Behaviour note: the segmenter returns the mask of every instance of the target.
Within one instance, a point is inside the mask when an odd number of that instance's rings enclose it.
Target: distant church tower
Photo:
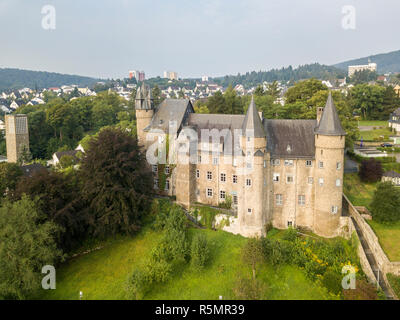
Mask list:
[[[317,234],[326,237],[334,237],[340,225],[340,218],[342,210],[343,177],[345,138],[346,134],[342,127],[331,93],[330,92],[319,122],[315,130],[315,158],[316,162],[315,173],[315,198],[314,221],[314,229]]]
[[[14,115],[5,115],[6,138],[7,158],[8,163],[17,163],[21,156],[24,151],[29,153],[29,143],[28,122],[27,115],[21,114]]]
[[[150,87],[144,83],[138,88],[135,100],[136,120],[137,131],[138,141],[140,145],[145,146],[146,144],[146,132],[143,130],[150,125],[152,118],[154,114],[154,102],[152,96]]]

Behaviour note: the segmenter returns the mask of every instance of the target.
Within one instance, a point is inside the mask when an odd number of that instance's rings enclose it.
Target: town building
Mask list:
[[[189,209],[196,203],[217,206],[231,198],[236,215],[228,231],[246,236],[265,235],[265,226],[271,223],[275,228],[302,227],[325,237],[333,237],[341,234],[343,225],[341,217],[342,211],[342,202],[345,132],[342,127],[331,95],[329,95],[325,108],[319,108],[315,120],[286,120],[264,119],[257,109],[253,98],[245,115],[213,114],[196,114],[189,99],[166,99],[158,106],[154,106],[150,88],[144,84],[138,90],[135,103],[139,143],[145,148],[147,157],[154,173],[154,186],[158,191],[176,197],[176,202]],[[158,164],[163,154],[168,161],[162,165]],[[165,179],[160,185],[160,170]]]
[[[349,77],[353,76],[355,72],[358,72],[366,70],[377,72],[377,65],[376,63],[372,63],[369,61],[370,62],[366,65],[358,65],[348,66],[348,75]]]
[[[18,161],[24,153],[29,153],[29,140],[28,123],[28,119],[27,115],[23,114],[17,114],[13,115],[5,115],[6,139],[7,159],[9,163],[17,163]]]
[[[398,132],[400,132],[400,108],[398,108],[390,114],[389,119],[389,127],[395,130],[396,134]]]
[[[391,182],[396,186],[400,186],[400,174],[394,171],[387,171],[389,172],[385,172],[382,176],[382,182],[390,181]]]
[[[178,73],[173,71],[164,71],[163,76],[165,78],[171,80],[178,80]]]

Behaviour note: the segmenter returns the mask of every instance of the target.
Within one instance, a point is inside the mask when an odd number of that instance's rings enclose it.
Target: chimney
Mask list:
[[[318,125],[322,116],[323,110],[325,108],[319,107],[317,109],[317,121]]]

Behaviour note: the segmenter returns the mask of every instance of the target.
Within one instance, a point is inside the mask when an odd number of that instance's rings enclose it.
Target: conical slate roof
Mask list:
[[[266,136],[263,126],[256,107],[254,101],[254,97],[252,96],[251,102],[248,109],[244,120],[243,123],[242,129],[244,134],[249,131],[254,131],[254,137],[257,138],[265,138]]]
[[[315,134],[327,135],[336,136],[346,135],[346,132],[343,130],[332,96],[330,91],[329,95],[319,123],[315,130]]]

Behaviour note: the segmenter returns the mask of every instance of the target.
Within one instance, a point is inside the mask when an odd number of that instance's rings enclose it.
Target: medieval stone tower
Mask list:
[[[143,130],[150,125],[152,118],[154,114],[154,104],[152,96],[150,87],[143,83],[141,87],[138,88],[135,100],[136,120],[138,139],[139,144],[146,147],[146,132]]]
[[[242,166],[243,172],[242,171],[244,182],[243,187],[243,191],[239,196],[239,217],[240,225],[246,228],[247,232],[251,231],[255,234],[262,234],[266,216],[265,213],[267,207],[263,200],[266,193],[266,185],[264,181],[266,167],[265,163],[267,141],[263,125],[254,102],[253,96],[243,122],[242,131],[241,144],[243,152],[243,158],[244,162]]]
[[[5,115],[6,137],[7,159],[8,163],[17,163],[24,151],[25,152],[29,152],[29,144],[28,121],[27,116],[23,114],[19,114],[15,115]]]
[[[342,205],[343,177],[345,137],[346,134],[341,125],[331,94],[330,92],[328,99],[320,120],[315,130],[315,159],[316,163],[315,172],[315,193],[314,224],[314,229],[317,234],[327,237],[335,236],[335,231],[339,228]]]

